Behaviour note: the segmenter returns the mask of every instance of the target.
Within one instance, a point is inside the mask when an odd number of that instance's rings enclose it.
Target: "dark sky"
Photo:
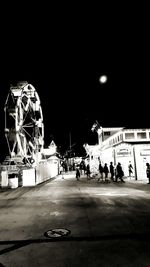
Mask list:
[[[0,58],[1,75],[0,76],[0,88],[1,96],[0,100],[1,124],[1,143],[3,143],[4,116],[3,109],[4,104],[9,88],[9,84],[21,80],[25,80],[32,84],[36,89],[40,97],[43,113],[45,128],[45,143],[47,146],[53,137],[57,145],[65,147],[69,146],[69,134],[71,131],[72,143],[82,144],[86,142],[95,142],[97,137],[90,129],[95,120],[98,120],[101,126],[150,127],[149,112],[150,105],[149,94],[149,59],[150,61],[146,14],[142,23],[139,14],[135,12],[134,8],[127,14],[125,9],[124,15],[122,7],[117,13],[112,12],[111,7],[108,9],[89,9],[72,9],[70,6],[70,12],[64,12],[55,8],[50,8],[44,13],[39,6],[38,10],[23,7],[21,11],[13,13],[9,13],[3,22],[3,28],[1,33]],[[107,75],[108,79],[106,84],[99,84],[99,77],[103,74]],[[6,22],[9,17],[9,23]]]

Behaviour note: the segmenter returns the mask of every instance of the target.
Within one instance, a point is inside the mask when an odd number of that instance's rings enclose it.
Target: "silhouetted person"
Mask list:
[[[146,168],[147,166],[146,170],[146,174],[149,181],[148,184],[150,184],[150,164],[148,163],[146,163]]]
[[[109,170],[106,162],[104,165],[103,171],[105,174],[105,182],[107,180],[109,171]]]
[[[90,165],[88,163],[86,169],[87,179],[90,178],[90,172],[91,174],[90,169]]]
[[[63,171],[64,172],[66,172],[67,166],[66,162],[64,162],[62,163]]]
[[[84,174],[86,174],[86,172],[87,168],[85,162],[84,164]]]
[[[114,175],[114,167],[112,162],[110,162],[110,166],[109,166],[111,177],[112,182],[113,181]]]
[[[73,163],[73,171],[75,171],[75,163]]]
[[[82,160],[80,163],[80,167],[81,175],[84,171],[84,168],[85,162]]]
[[[131,163],[131,161],[129,161],[128,169],[129,173],[129,177],[131,177],[131,175],[133,172],[133,167]]]
[[[103,167],[101,163],[99,163],[99,168],[100,178],[98,180],[99,182],[101,178],[103,182],[103,171],[104,173]]]
[[[76,179],[79,180],[80,176],[80,171],[78,165],[76,168]]]
[[[120,182],[125,182],[122,177],[124,176],[124,173],[122,169],[121,163],[118,163],[116,167],[116,177],[115,181],[117,182],[118,178],[122,181]]]

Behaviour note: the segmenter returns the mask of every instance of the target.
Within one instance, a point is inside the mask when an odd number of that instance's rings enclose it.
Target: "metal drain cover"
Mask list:
[[[70,230],[66,229],[59,228],[55,228],[55,229],[48,230],[48,231],[44,233],[45,236],[51,238],[57,238],[66,236],[70,234],[72,232]]]

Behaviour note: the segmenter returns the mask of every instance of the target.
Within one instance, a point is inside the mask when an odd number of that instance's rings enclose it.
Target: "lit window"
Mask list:
[[[125,133],[125,139],[134,139],[134,133]]]
[[[140,155],[143,156],[150,156],[150,149],[143,149],[142,151],[141,149]]]
[[[138,133],[137,134],[137,138],[140,139],[146,139],[146,133],[144,132],[140,132]]]
[[[110,136],[110,132],[105,132],[104,135],[109,136]]]

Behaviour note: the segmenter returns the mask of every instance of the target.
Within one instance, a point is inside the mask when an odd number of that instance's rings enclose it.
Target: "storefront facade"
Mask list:
[[[108,167],[112,161],[114,165],[115,167],[119,161],[122,166],[125,176],[129,176],[128,169],[129,161],[133,167],[133,177],[137,180],[141,180],[146,178],[146,163],[149,162],[150,164],[150,129],[135,129],[115,128],[103,128],[104,131],[98,132],[100,142],[98,146],[97,144],[94,149],[93,146],[89,146],[90,155],[90,159],[95,158],[95,154],[98,160],[98,157],[102,164],[107,163]]]

